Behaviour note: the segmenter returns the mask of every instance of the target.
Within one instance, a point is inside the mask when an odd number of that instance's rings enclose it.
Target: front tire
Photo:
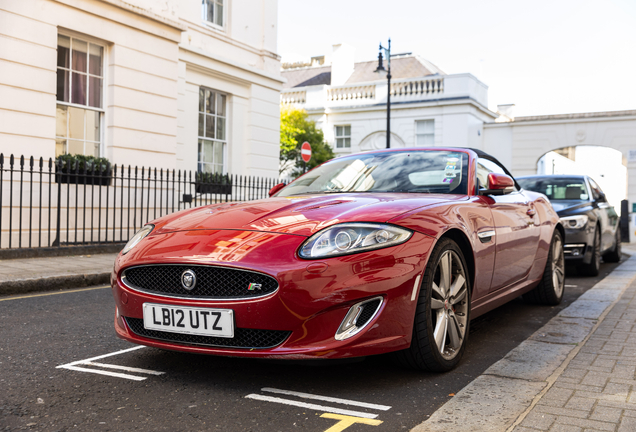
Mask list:
[[[441,239],[434,248],[424,273],[424,277],[420,289],[414,323],[411,345],[408,349],[396,353],[396,358],[400,364],[416,369],[435,372],[446,372],[457,366],[465,350],[469,332],[470,316],[470,280],[463,254],[458,245],[451,239]]]
[[[551,243],[547,261],[541,281],[537,287],[522,296],[524,299],[532,303],[552,306],[560,304],[563,297],[565,276],[565,264],[563,248],[563,242],[561,233],[555,229]]]

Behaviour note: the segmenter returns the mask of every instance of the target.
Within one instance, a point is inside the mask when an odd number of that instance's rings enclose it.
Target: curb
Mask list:
[[[59,290],[72,289],[90,286],[107,284],[110,283],[111,272],[105,272],[103,273],[79,274],[32,279],[25,279],[0,282],[0,295],[8,295]]]
[[[503,358],[491,366],[480,376],[466,386],[425,421],[410,431],[415,432],[444,432],[449,430],[510,431],[523,420],[530,410],[549,389],[622,296],[624,292],[636,278],[636,255],[632,255],[605,278],[599,282]]]

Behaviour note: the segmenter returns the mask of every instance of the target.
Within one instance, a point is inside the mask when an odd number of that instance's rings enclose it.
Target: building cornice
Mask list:
[[[121,15],[116,17],[109,13],[105,14],[103,8],[101,11],[96,7],[87,8],[86,2],[78,0],[52,0],[54,1],[77,9],[87,13],[100,16],[103,18],[118,22],[123,25],[134,28],[177,43],[181,40],[181,32],[186,31],[186,26],[179,22],[159,15],[136,6],[132,5],[121,0],[101,0],[101,2],[135,15],[144,17],[155,24],[159,24],[168,27],[173,34],[166,32],[161,33],[156,31],[157,27],[151,28],[147,26],[140,26],[139,20],[123,19]],[[92,3],[98,4],[96,1]]]
[[[585,123],[591,121],[597,122],[620,121],[627,121],[636,120],[636,110],[626,110],[624,111],[594,112],[588,113],[579,113],[552,115],[517,117],[513,120],[515,121],[494,123],[487,123],[483,126],[490,128],[533,125],[548,124],[571,123]]]
[[[405,108],[414,109],[418,108],[436,106],[446,106],[459,105],[468,103],[487,116],[493,119],[498,118],[497,114],[491,111],[471,97],[466,96],[430,99],[411,101],[407,101],[391,102],[391,108],[398,106]],[[364,112],[386,110],[386,103],[378,103],[361,106],[343,106],[324,108],[304,108],[308,114],[326,114]],[[405,105],[409,105],[407,108]]]
[[[280,76],[237,62],[221,56],[214,55],[195,47],[179,44],[180,49],[193,54],[215,61],[260,77],[266,79],[262,81],[269,81],[269,84],[261,83],[261,84],[276,90],[280,91],[285,79]],[[209,72],[209,68],[206,68],[204,65],[198,64],[180,55],[179,59],[186,62],[193,67],[199,68],[200,70]],[[232,74],[219,73],[226,77],[231,78],[236,81],[246,84],[252,83],[252,81]]]

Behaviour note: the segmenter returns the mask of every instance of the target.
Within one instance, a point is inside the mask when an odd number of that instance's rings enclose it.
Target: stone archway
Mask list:
[[[620,213],[621,201],[627,197],[627,168],[622,153],[617,150],[608,147],[586,146],[571,146],[550,151],[540,157],[537,163],[536,173],[540,175],[547,174],[547,175],[556,174],[587,175],[594,179],[604,191],[610,204]]]
[[[378,150],[386,148],[386,131],[377,131],[370,134],[363,138],[359,145],[360,151],[365,151]],[[391,140],[390,142],[391,148],[396,148],[405,147],[405,142],[395,133],[391,132]]]
[[[513,121],[509,122],[484,124],[483,150],[495,156],[510,169],[513,175],[517,176],[537,174],[537,162],[545,153],[565,147],[582,146],[596,146],[610,148],[622,152],[623,163],[627,168],[627,197],[631,205],[636,202],[636,110],[630,111],[527,117],[518,117]]]

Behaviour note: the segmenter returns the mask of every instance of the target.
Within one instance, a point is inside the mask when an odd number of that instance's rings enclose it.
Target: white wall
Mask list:
[[[205,24],[201,18],[201,2],[197,0],[132,0],[124,2],[113,0],[96,1],[86,0],[0,0],[0,152],[49,157],[55,157],[55,143],[57,36],[62,33],[102,44],[105,49],[105,69],[103,99],[102,153],[114,163],[195,170],[197,154],[198,95],[194,96],[195,86],[204,85],[229,95],[228,169],[232,174],[267,176],[277,176],[278,170],[279,92],[283,82],[280,76],[280,60],[276,52],[277,0],[230,0],[226,2],[226,25],[220,28]]]
[[[416,147],[416,120],[434,120],[435,130],[435,146],[452,146],[482,148],[483,128],[484,121],[493,120],[493,117],[468,101],[464,100],[456,102],[444,102],[401,104],[391,105],[391,119],[392,147]],[[370,147],[361,148],[361,143],[369,144],[365,139],[373,138],[376,144],[375,148],[384,148],[386,141],[386,106],[379,105],[372,108],[352,107],[328,111],[307,109],[310,116],[323,131],[326,139],[337,155],[373,149]],[[337,125],[351,125],[351,150],[335,149],[334,127]]]

